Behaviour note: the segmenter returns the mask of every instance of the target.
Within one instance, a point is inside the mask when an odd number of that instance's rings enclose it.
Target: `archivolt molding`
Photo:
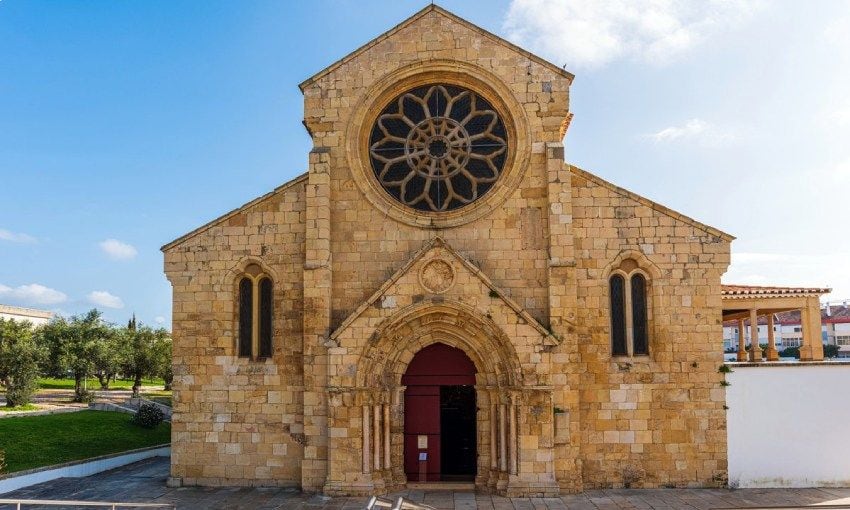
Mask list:
[[[662,272],[658,266],[651,261],[643,252],[633,249],[628,249],[620,252],[603,270],[602,274],[605,279],[609,278],[620,266],[625,259],[632,259],[636,261],[639,269],[652,279],[661,278]]]
[[[517,354],[509,338],[490,318],[483,316],[468,305],[453,301],[428,300],[407,307],[381,323],[368,342],[358,363],[356,381],[357,387],[386,388],[398,387],[401,383],[401,378],[414,355],[424,347],[439,342],[461,349],[470,357],[477,369],[477,386],[517,387],[521,385],[523,378]]]
[[[264,261],[257,257],[251,256],[247,256],[242,258],[233,266],[225,272],[220,283],[226,286],[231,286],[238,276],[245,273],[246,268],[251,264],[255,264],[261,267],[263,273],[269,276],[272,280],[276,282],[280,281],[276,272]]]
[[[366,90],[348,121],[346,154],[353,179],[370,202],[389,217],[414,226],[436,228],[454,227],[478,219],[500,205],[518,186],[527,167],[530,154],[530,128],[524,108],[516,99],[514,94],[502,79],[481,67],[465,62],[443,59],[438,59],[426,62],[417,62],[393,71],[377,81]],[[423,212],[401,205],[390,197],[377,181],[370,166],[369,151],[369,136],[376,117],[391,99],[412,88],[433,83],[440,83],[465,87],[481,95],[495,108],[504,119],[508,137],[508,150],[509,158],[496,185],[485,195],[473,203],[456,210],[443,212]]]

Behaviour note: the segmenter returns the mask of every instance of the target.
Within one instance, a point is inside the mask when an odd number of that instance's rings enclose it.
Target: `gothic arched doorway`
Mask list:
[[[477,440],[476,419],[477,413],[475,385],[476,366],[462,350],[440,343],[435,343],[423,348],[413,358],[400,382],[406,386],[404,400],[404,468],[408,481],[473,481],[477,472]]]

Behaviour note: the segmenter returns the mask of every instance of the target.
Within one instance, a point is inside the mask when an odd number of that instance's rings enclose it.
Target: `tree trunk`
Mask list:
[[[82,377],[81,373],[75,372],[75,395],[74,402],[82,402]]]
[[[8,389],[11,385],[11,381],[8,377],[1,380],[0,379],[0,384],[5,388],[6,392],[6,407],[14,407],[14,403],[9,397],[8,393]]]
[[[101,389],[104,390],[108,390],[109,386],[109,375],[104,372],[97,372],[96,375],[100,384]]]
[[[142,375],[140,374],[136,374],[134,378],[134,383],[132,389],[132,393],[133,397],[139,397],[140,395],[139,393],[141,385],[142,379]]]

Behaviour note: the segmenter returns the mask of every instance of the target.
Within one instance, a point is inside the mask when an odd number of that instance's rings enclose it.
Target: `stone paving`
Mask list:
[[[599,490],[553,498],[508,498],[465,492],[411,490],[399,494],[442,510],[596,510],[651,509],[657,510],[746,508],[750,509],[822,507],[850,509],[850,488],[822,488],[818,489],[695,489]],[[67,478],[44,483],[4,494],[0,498],[54,499],[125,502],[151,502],[174,503],[178,509],[233,509],[353,510],[365,508],[366,498],[331,498],[301,493],[294,489],[268,488],[167,488],[164,483],[169,471],[169,459],[155,458],[85,478]],[[14,507],[0,505],[0,509],[6,510]]]

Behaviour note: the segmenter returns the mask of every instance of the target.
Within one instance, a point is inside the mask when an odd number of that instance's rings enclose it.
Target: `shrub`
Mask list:
[[[137,412],[135,413],[132,422],[142,427],[152,429],[157,427],[164,419],[164,414],[155,404],[146,403],[141,405]]]
[[[825,344],[823,346],[824,358],[834,358],[838,356],[839,352],[839,346],[830,344]]]
[[[800,356],[799,351],[799,347],[787,347],[780,352],[780,356],[783,357],[792,357],[799,358]]]
[[[85,403],[90,403],[94,401],[96,396],[94,392],[88,390],[80,389],[77,393],[75,390],[74,402]]]

